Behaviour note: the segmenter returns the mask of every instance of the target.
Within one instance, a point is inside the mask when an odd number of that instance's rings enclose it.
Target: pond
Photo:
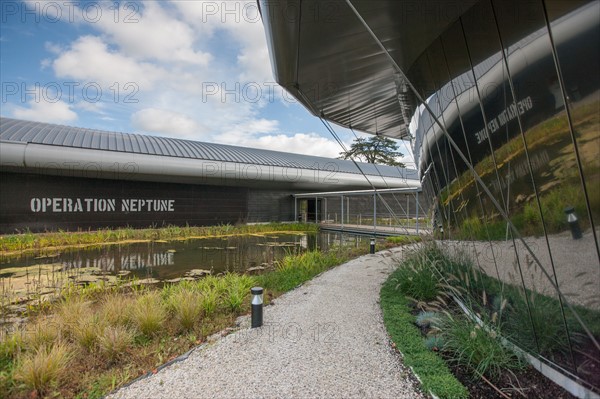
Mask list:
[[[53,295],[70,282],[82,285],[104,281],[108,284],[114,284],[119,280],[135,278],[139,283],[148,284],[179,281],[183,279],[196,279],[204,275],[231,272],[245,272],[256,273],[273,268],[276,261],[289,254],[296,254],[309,250],[327,250],[336,246],[360,246],[368,238],[332,232],[315,233],[257,234],[168,241],[153,241],[140,243],[107,245],[65,250],[59,253],[30,253],[16,257],[0,257],[0,307],[4,318],[10,313],[24,310],[29,301]]]

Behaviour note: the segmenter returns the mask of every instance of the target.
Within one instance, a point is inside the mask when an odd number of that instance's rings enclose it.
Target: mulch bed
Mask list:
[[[511,398],[529,398],[552,399],[570,399],[575,397],[530,366],[523,370],[513,371],[514,375],[509,372],[503,373],[499,380],[494,381],[493,384],[507,396]],[[449,365],[451,371],[456,377],[469,391],[470,398],[479,399],[503,399],[506,397],[501,395],[491,386],[483,380],[475,380],[470,373],[463,368],[457,366]]]
[[[451,371],[460,382],[468,389],[470,398],[477,399],[491,399],[520,398],[559,399],[575,399],[576,397],[572,395],[561,387],[543,375],[531,366],[521,370],[508,370],[497,379],[489,383],[482,379],[475,378],[471,372],[466,368],[450,363],[442,351],[440,355],[446,360]],[[429,330],[428,327],[417,326],[421,331],[425,338]],[[411,313],[416,316],[420,310],[416,308],[412,308]],[[504,396],[497,391],[500,390],[505,396]]]

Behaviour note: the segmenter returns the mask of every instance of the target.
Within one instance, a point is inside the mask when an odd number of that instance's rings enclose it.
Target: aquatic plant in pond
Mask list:
[[[61,231],[49,233],[39,233],[35,234],[28,232],[21,234],[4,235],[0,236],[0,251],[10,251],[39,250],[43,248],[114,243],[129,240],[169,240],[196,237],[194,238],[220,236],[224,235],[275,232],[283,231],[298,232],[315,232],[319,229],[317,225],[296,223],[290,224],[273,223],[261,225],[248,225],[188,226],[184,227],[176,226],[167,226],[163,228],[133,229],[134,228],[102,229],[91,231],[85,231],[69,232]]]

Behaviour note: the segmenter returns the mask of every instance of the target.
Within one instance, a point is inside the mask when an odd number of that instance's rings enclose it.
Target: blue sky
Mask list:
[[[134,132],[333,157],[342,150],[319,121],[274,83],[264,32],[255,1],[146,1],[142,2],[90,1],[17,1],[3,0],[1,4],[0,67],[2,86],[1,116],[115,131]],[[354,137],[351,132],[335,127],[345,144],[349,145]],[[406,154],[403,161],[411,166],[409,150],[400,141],[400,151]]]

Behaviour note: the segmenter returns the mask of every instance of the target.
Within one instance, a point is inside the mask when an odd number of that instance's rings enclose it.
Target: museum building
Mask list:
[[[0,118],[0,234],[28,231],[37,232],[64,230],[72,231],[121,226],[142,227],[172,225],[206,225],[266,222],[287,222],[297,220],[298,206],[292,195],[298,193],[365,189],[413,188],[420,187],[415,170],[312,156],[146,135],[111,132],[5,118]]]

